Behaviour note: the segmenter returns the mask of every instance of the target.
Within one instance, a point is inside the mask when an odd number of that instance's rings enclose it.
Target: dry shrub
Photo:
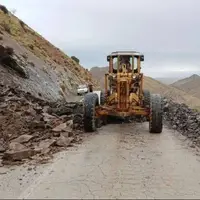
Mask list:
[[[1,10],[5,13],[3,14],[8,14],[9,12],[7,8],[3,5],[0,5],[0,10]]]

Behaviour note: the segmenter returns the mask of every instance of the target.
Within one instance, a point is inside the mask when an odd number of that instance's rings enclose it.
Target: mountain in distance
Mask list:
[[[157,77],[153,79],[157,80],[160,81],[160,82],[165,84],[168,85],[169,85],[179,80],[180,78],[175,77],[169,78],[171,77]]]
[[[179,89],[184,91],[191,95],[196,96],[194,97],[200,98],[200,88],[199,90],[200,84],[200,76],[196,74],[194,74],[191,76],[177,81],[170,85],[172,86]]]

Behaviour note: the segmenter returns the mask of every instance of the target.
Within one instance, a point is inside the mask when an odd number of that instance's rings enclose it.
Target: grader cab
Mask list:
[[[136,116],[144,116],[149,123],[149,133],[161,133],[163,125],[162,122],[162,100],[160,94],[152,94],[147,90],[143,90],[143,73],[141,73],[141,62],[144,61],[144,56],[138,52],[132,51],[121,51],[119,52],[114,52],[107,56],[107,60],[109,63],[109,68],[108,73],[105,74],[105,91],[94,91],[85,95],[84,100],[84,128],[86,132],[94,132],[97,128],[97,121],[101,118],[105,124],[107,118],[110,116],[116,116],[126,118]]]

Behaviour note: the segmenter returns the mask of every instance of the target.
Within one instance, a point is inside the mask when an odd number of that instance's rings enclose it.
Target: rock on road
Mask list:
[[[12,170],[3,168],[0,169],[0,197],[5,198],[32,199],[55,198],[59,199],[64,198],[83,198],[98,198],[139,198],[143,199],[148,198],[196,198],[200,198],[200,164],[197,149],[190,148],[184,139],[166,127],[160,135],[148,134],[148,123],[141,124],[117,124],[104,126],[95,133],[86,138],[83,143],[71,148],[67,151],[59,153],[52,162],[32,169],[28,166],[12,167]]]

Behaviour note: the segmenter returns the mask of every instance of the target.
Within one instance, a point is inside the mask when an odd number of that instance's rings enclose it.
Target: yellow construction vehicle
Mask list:
[[[109,63],[109,71],[105,75],[105,91],[94,91],[89,93],[84,96],[84,128],[86,132],[91,132],[96,131],[97,127],[97,123],[98,119],[102,119],[105,122],[108,116],[117,116],[121,117],[144,116],[149,122],[149,133],[161,133],[163,125],[162,106],[162,100],[161,95],[157,94],[152,94],[148,91],[143,89],[143,73],[141,73],[141,62],[144,61],[144,57],[141,53],[133,51],[118,51],[114,52],[107,56],[107,60]]]

